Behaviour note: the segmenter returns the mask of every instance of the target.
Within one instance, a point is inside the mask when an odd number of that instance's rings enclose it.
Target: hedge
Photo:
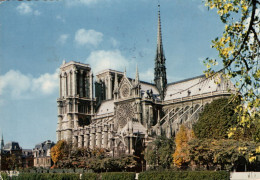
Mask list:
[[[65,173],[61,174],[57,173],[22,173],[18,175],[20,176],[14,177],[12,177],[12,180],[78,180],[79,178],[79,174],[73,173]]]
[[[76,173],[20,173],[19,176],[14,176],[13,175],[12,180],[78,180],[80,177],[80,175]],[[84,180],[100,180],[98,179],[107,180],[122,180],[120,179],[127,180],[135,180],[135,173],[131,172],[110,172],[106,173],[103,173],[99,174],[95,173],[83,173],[81,179]],[[2,176],[4,180],[8,180],[7,174],[3,174]]]
[[[135,180],[135,173],[133,172],[110,172],[106,173],[101,173],[102,180]]]
[[[9,180],[9,178],[7,174],[8,173],[1,172],[1,176],[3,180]]]
[[[146,171],[148,172],[143,172],[139,174],[139,180],[177,180],[181,179],[190,180],[198,180],[196,179],[203,180],[229,180],[230,176],[230,173],[226,171],[160,171],[162,172],[156,171]]]
[[[81,179],[84,180],[98,180],[99,178],[98,179],[99,175],[95,173],[85,173],[83,174],[82,175]]]

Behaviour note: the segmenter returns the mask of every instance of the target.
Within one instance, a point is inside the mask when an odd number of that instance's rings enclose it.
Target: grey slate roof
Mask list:
[[[42,143],[36,144],[35,148],[32,150],[37,152],[38,151],[40,156],[47,156],[47,151],[51,149],[55,144],[55,143],[49,140],[43,142]]]
[[[6,150],[10,151],[11,150],[21,150],[21,147],[20,147],[18,142],[17,142],[11,141],[13,142],[8,142],[4,147],[3,149]]]

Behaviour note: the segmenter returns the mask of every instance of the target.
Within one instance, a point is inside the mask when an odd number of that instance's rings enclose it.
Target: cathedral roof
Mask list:
[[[222,91],[220,90],[226,91],[230,88],[232,90],[236,90],[231,82],[231,81],[224,80],[223,77],[219,76],[220,79],[221,77],[221,82],[220,84],[216,84],[214,79],[206,78],[205,75],[201,75],[203,76],[199,76],[168,84],[165,99],[165,101],[170,100],[181,98],[189,96],[194,96],[213,92],[218,91]]]
[[[152,90],[154,94],[159,94],[158,90],[155,85],[155,84],[148,83],[143,81],[140,82],[141,86],[141,90],[146,91],[148,90]]]
[[[102,102],[97,112],[97,115],[101,115],[114,112],[114,100],[112,99],[110,100],[102,101]]]
[[[135,122],[134,120],[133,125],[133,133],[136,134],[137,133],[146,134],[146,130],[148,130],[139,122]]]
[[[132,127],[133,131],[133,134],[138,134],[136,133],[143,134],[147,134],[147,130],[140,122],[132,121],[128,121],[126,125],[122,128],[121,133],[123,133],[128,134],[126,133],[130,130],[128,129]]]

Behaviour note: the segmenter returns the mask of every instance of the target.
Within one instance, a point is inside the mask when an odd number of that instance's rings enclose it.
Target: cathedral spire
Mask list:
[[[139,82],[139,77],[138,66],[136,64],[136,75],[135,80],[136,86]]]
[[[126,78],[126,68],[125,66],[124,75]]]
[[[1,148],[0,149],[2,150],[4,146],[4,141],[3,134],[2,132],[1,143]]]
[[[164,55],[162,40],[161,24],[160,9],[160,4],[158,4],[158,23],[157,42],[157,47],[155,60],[154,77],[154,81],[156,86],[159,91],[161,99],[162,100],[164,99],[165,95],[166,88],[167,84],[166,70],[165,63],[166,59]]]
[[[161,26],[160,11],[160,6],[158,3],[158,27],[157,42],[157,53],[159,54],[163,53],[162,39]]]

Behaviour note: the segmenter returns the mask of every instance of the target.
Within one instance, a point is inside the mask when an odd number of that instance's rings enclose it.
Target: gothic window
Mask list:
[[[85,87],[85,96],[88,98],[90,98],[90,81],[89,77],[86,78]]]
[[[72,102],[69,102],[69,112],[72,112]]]
[[[69,83],[70,89],[70,95],[74,94],[72,92],[72,73],[71,71],[69,75],[70,79],[70,85]]]
[[[84,137],[85,136],[81,135],[81,147],[84,147]]]
[[[75,83],[77,83],[76,94],[79,95],[80,93],[79,88],[80,90],[80,73],[78,73],[76,74],[77,78],[77,82]]]
[[[117,153],[118,157],[119,157],[125,154],[126,149],[125,148],[122,142],[121,141],[118,145],[117,149]]]
[[[74,143],[75,147],[78,147],[78,136],[75,136],[75,140]]]
[[[68,94],[68,78],[66,74],[65,75],[65,86],[66,92],[65,96],[69,95]]]
[[[60,97],[62,97],[62,76],[60,74]]]
[[[128,85],[126,84],[124,84],[121,89],[121,96],[124,98],[128,97],[130,94],[130,89]]]

